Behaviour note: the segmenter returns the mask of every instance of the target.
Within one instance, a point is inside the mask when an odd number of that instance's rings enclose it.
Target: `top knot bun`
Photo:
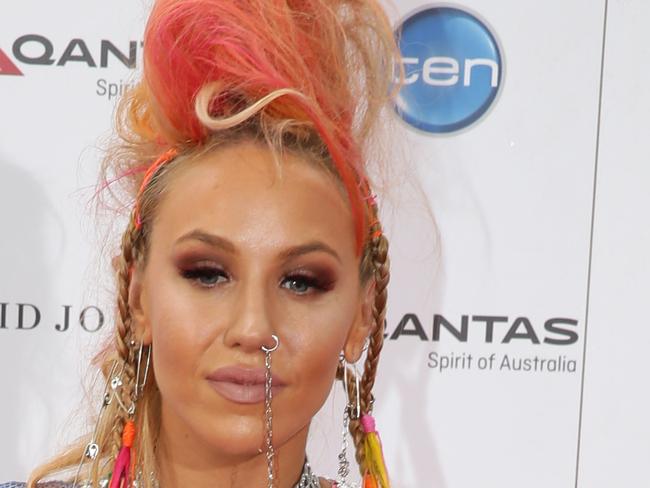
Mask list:
[[[267,115],[281,119],[292,119],[321,125],[329,132],[342,132],[353,138],[363,137],[373,122],[367,118],[376,116],[375,105],[383,103],[388,93],[392,67],[390,58],[395,52],[390,25],[382,9],[375,1],[331,0],[159,0],[154,4],[145,32],[144,79],[158,108],[159,130],[168,143],[202,141],[210,132],[195,114],[195,100],[201,89],[210,83],[213,89],[209,115],[216,118],[229,117],[277,90],[291,89],[304,96],[288,96],[270,103],[265,110]]]

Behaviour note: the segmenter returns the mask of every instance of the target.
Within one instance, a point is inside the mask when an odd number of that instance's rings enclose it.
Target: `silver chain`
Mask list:
[[[341,451],[338,456],[339,463],[338,472],[338,477],[336,486],[339,488],[359,488],[358,484],[348,481],[347,478],[350,472],[350,464],[347,458],[347,453],[348,443],[347,439],[349,426],[351,406],[347,405],[344,412],[344,417],[342,435],[342,442]]]
[[[350,464],[347,455],[348,444],[349,424],[351,418],[357,419],[360,417],[359,376],[355,370],[355,391],[356,401],[354,404],[349,396],[348,381],[348,371],[345,359],[342,352],[339,359],[343,368],[343,385],[345,393],[346,405],[344,409],[344,414],[342,434],[342,441],[341,450],[338,456],[339,463],[337,485],[338,488],[358,488],[358,484],[348,481],[347,478],[350,472]]]
[[[350,407],[347,405],[344,411],[344,416],[342,434],[342,443],[341,450],[338,456],[339,463],[338,472],[338,482],[340,486],[345,486],[347,480],[346,479],[350,471],[350,464],[347,458],[347,453],[348,443],[347,438],[349,426],[349,411]]]
[[[271,351],[267,349],[265,351],[265,430],[266,452],[269,488],[274,488],[274,450],[272,442],[272,411],[271,407],[272,399],[272,386],[271,363]]]

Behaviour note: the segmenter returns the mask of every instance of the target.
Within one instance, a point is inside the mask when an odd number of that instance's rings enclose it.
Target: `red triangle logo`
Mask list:
[[[0,75],[17,75],[22,76],[23,74],[12,61],[4,52],[4,51],[0,49]]]

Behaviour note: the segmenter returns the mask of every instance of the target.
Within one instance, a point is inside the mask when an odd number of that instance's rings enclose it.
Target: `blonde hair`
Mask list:
[[[107,383],[116,366],[121,372],[122,387],[116,390],[123,404],[130,405],[136,381],[134,337],[129,306],[129,291],[132,267],[145,263],[152,221],[163,193],[177,167],[225,145],[251,139],[267,145],[275,154],[290,150],[328,170],[347,194],[355,220],[360,258],[360,280],[375,280],[374,322],[360,383],[361,411],[370,412],[374,400],[372,394],[383,337],[389,275],[388,242],[379,225],[376,205],[369,192],[365,161],[381,114],[395,90],[393,74],[401,66],[389,21],[377,0],[160,0],[155,3],[145,31],[144,75],[122,98],[117,108],[116,137],[103,162],[99,186],[113,196],[126,195],[130,207],[138,199],[142,226],[138,230],[133,213],[122,236],[120,256],[116,263],[116,319],[114,340],[98,353],[93,363],[99,367]],[[94,488],[110,471],[121,444],[121,435],[129,415],[114,401],[104,407],[96,429],[31,473],[27,487],[34,488],[39,480],[77,468],[89,442],[98,443],[99,456],[82,464],[80,479],[89,481]],[[135,422],[134,464],[143,471],[144,488],[152,487],[149,472],[156,472],[155,448],[159,429],[161,395],[154,379],[149,378],[137,403]],[[179,155],[156,171],[139,195],[144,171],[162,152],[175,147]],[[358,421],[351,421],[350,428],[361,473],[366,469],[362,445],[364,433]],[[353,394],[354,378],[350,371],[347,390]]]

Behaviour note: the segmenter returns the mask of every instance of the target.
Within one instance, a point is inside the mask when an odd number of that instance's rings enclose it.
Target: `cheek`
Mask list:
[[[214,324],[210,324],[209,315],[187,292],[185,287],[179,286],[178,280],[152,276],[149,287],[149,298],[148,315],[151,326],[155,357],[154,366],[160,389],[164,392],[173,389],[183,390],[191,384],[187,380],[199,374],[198,366],[202,353],[212,340],[208,333],[214,330]]]
[[[320,408],[328,396],[333,383],[339,359],[339,354],[342,350],[350,327],[355,317],[356,303],[353,293],[345,293],[335,297],[326,303],[315,306],[307,306],[303,309],[292,314],[287,323],[287,329],[279,331],[286,344],[284,354],[278,354],[278,362],[286,360],[287,364],[284,369],[288,369],[296,388],[292,400],[297,404],[288,411],[301,411],[295,407],[301,406],[308,415],[313,416]]]

